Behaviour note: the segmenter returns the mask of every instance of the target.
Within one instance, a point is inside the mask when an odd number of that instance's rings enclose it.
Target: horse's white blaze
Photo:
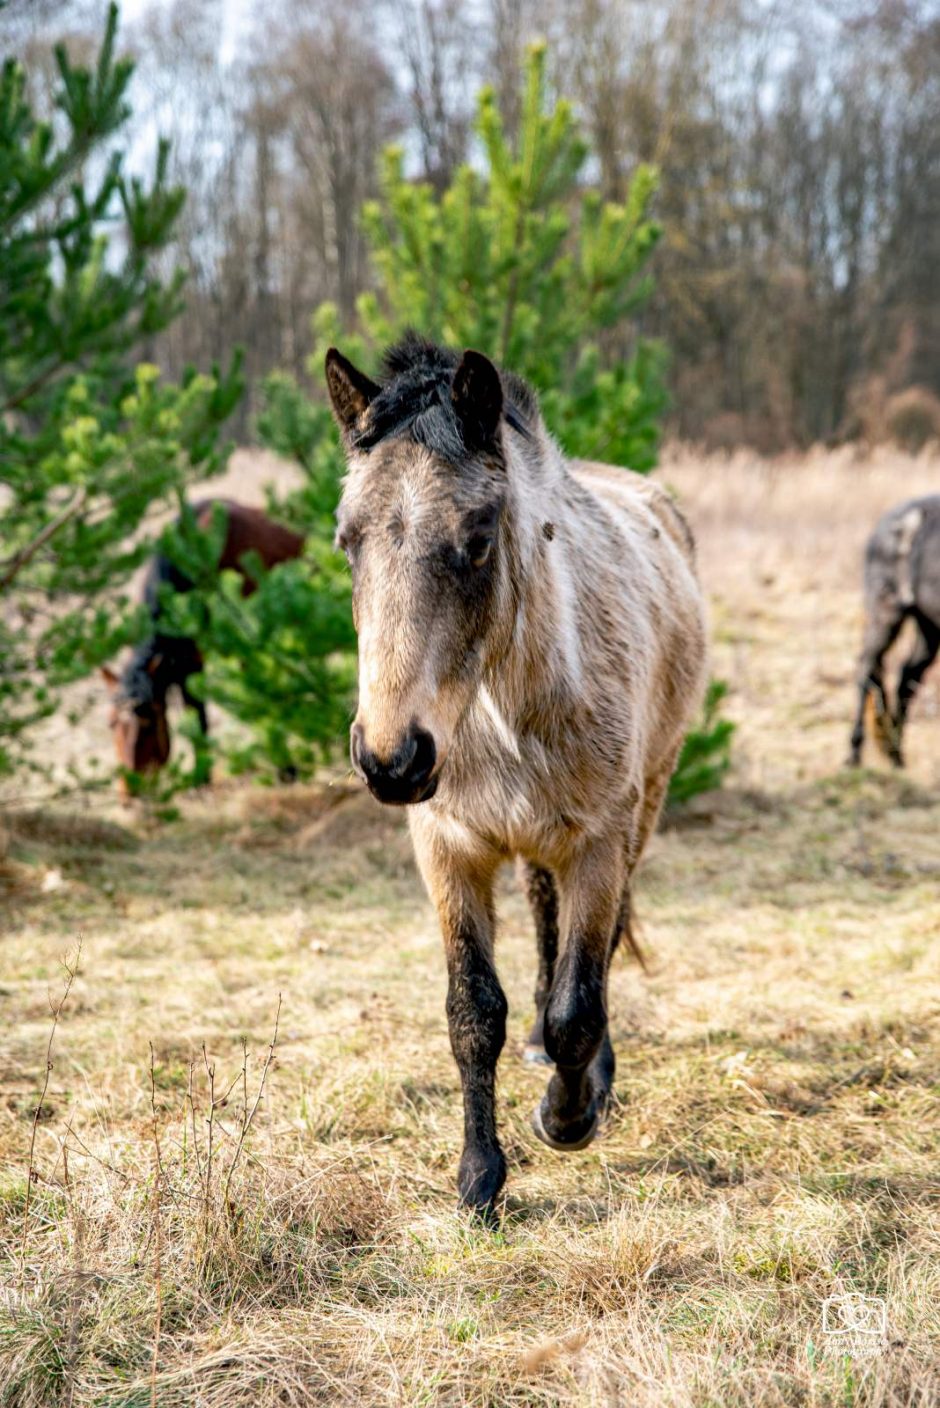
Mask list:
[[[521,758],[519,742],[517,735],[501,711],[488,687],[483,684],[477,695],[477,700],[483,712],[503,746],[517,759]]]
[[[439,836],[455,851],[470,855],[485,848],[480,838],[464,823],[449,813],[442,813],[436,819],[436,826]]]

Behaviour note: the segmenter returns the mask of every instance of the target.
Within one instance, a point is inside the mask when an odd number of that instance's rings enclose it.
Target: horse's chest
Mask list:
[[[474,751],[464,754],[454,772],[446,800],[449,812],[489,845],[507,855],[519,854],[548,863],[597,827],[608,808],[610,786],[604,787],[590,757],[581,757],[575,748],[548,748],[544,742],[531,737],[517,738],[513,749],[497,746],[484,736]]]

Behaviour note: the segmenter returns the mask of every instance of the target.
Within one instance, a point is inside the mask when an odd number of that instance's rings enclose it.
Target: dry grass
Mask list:
[[[459,1086],[448,1050],[437,926],[417,882],[401,821],[343,786],[252,793],[226,785],[186,803],[181,821],[158,829],[120,816],[23,816],[10,823],[4,864],[17,875],[2,904],[0,1022],[0,1405],[234,1406],[321,1402],[378,1405],[927,1405],[938,1401],[940,1350],[940,1034],[940,730],[934,680],[910,725],[910,773],[842,772],[859,629],[858,549],[879,509],[936,479],[938,463],[893,456],[863,467],[830,458],[780,466],[673,458],[663,472],[691,508],[713,604],[716,667],[729,681],[740,732],[733,786],[657,838],[640,883],[640,905],[652,974],[618,963],[612,993],[620,1102],[603,1138],[581,1156],[555,1157],[531,1136],[527,1119],[545,1080],[516,1059],[530,1014],[533,962],[529,918],[509,875],[501,899],[500,969],[511,1001],[510,1040],[501,1068],[500,1116],[511,1170],[502,1231],[485,1232],[452,1209],[461,1129]],[[884,1298],[889,1334],[872,1358],[840,1355],[821,1331],[823,1299],[846,1291]],[[83,937],[82,966],[59,1020],[47,1095],[37,1116],[53,1002],[62,994],[61,955]],[[253,1123],[230,1172],[267,1057],[281,992],[278,1043]],[[36,1179],[24,1241],[26,1174],[34,1119]]]

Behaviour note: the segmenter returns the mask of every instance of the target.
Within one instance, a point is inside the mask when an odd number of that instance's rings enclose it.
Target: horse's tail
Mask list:
[[[621,902],[611,950],[612,954],[623,941],[645,974],[650,973],[645,954],[634,931],[636,921],[631,892],[626,886]]]
[[[645,974],[649,974],[649,968],[644,951],[639,942],[634,931],[632,918],[628,918],[625,925],[621,929],[620,937],[625,941],[628,948]]]

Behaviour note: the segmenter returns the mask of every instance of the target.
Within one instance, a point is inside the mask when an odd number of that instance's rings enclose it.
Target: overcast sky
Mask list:
[[[220,0],[224,21],[221,56],[224,62],[229,60],[236,46],[239,34],[248,28],[253,10],[257,13],[257,5],[253,5],[251,0]],[[173,0],[121,0],[121,10],[122,22],[130,25],[150,9],[166,9],[171,7]]]

